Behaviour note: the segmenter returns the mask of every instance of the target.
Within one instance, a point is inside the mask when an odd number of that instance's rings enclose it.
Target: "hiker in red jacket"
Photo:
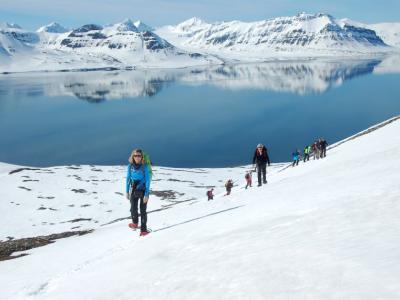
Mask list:
[[[214,197],[213,193],[213,190],[215,189],[211,188],[211,190],[208,190],[207,193],[208,201],[213,200],[213,195]]]
[[[250,186],[251,188],[252,184],[252,176],[251,171],[250,171],[246,173],[245,177],[246,181],[246,185],[245,189],[246,189]]]

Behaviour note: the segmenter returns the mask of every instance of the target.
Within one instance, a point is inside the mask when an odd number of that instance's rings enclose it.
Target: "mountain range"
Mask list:
[[[130,18],[118,23],[103,26],[95,24],[87,24],[74,29],[68,29],[55,22],[39,28],[36,32],[28,31],[13,23],[4,23],[0,25],[0,73],[8,72],[70,70],[154,68],[170,68],[227,63],[241,61],[262,61],[280,58],[312,58],[324,56],[334,57],[353,56],[368,56],[379,55],[397,51],[400,44],[400,23],[387,23],[368,25],[346,19],[336,19],[330,15],[321,13],[315,14],[301,13],[295,16],[278,18],[254,22],[233,21],[208,23],[198,18],[192,18],[174,26],[165,26],[156,29],[140,21],[133,22]]]

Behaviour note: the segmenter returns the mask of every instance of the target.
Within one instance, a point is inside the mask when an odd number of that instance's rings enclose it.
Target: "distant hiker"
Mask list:
[[[317,140],[313,143],[312,148],[314,155],[314,160],[320,158],[320,145],[319,140],[318,142]]]
[[[262,186],[261,179],[261,173],[263,178],[263,183],[265,184],[267,183],[266,176],[266,165],[270,166],[270,160],[268,154],[267,149],[264,145],[260,144],[258,144],[254,154],[253,157],[253,165],[256,165],[257,169],[258,182],[258,186]]]
[[[226,190],[226,195],[230,195],[231,190],[233,186],[233,182],[230,178],[225,184]]]
[[[246,186],[245,188],[246,190],[249,186],[252,187],[252,176],[251,171],[249,171],[245,173],[247,174],[245,176],[246,182]]]
[[[325,139],[321,138],[323,139],[320,139],[320,143],[321,155],[320,154],[321,158],[327,157],[326,156],[326,151],[328,143]]]
[[[207,193],[208,201],[213,200],[213,195],[214,197],[213,193],[213,190],[215,189],[211,188],[211,190],[208,190]]]
[[[147,227],[147,205],[149,197],[151,176],[151,168],[150,161],[145,156],[144,152],[140,149],[134,149],[129,157],[129,163],[127,171],[126,188],[126,197],[130,200],[131,208],[130,210],[132,221],[129,225],[130,228],[134,229],[138,228],[138,202],[140,202],[141,231],[140,236],[144,236],[148,234]]]
[[[292,154],[293,161],[292,166],[295,167],[293,166],[298,165],[300,158],[300,152],[297,148]]]
[[[309,146],[305,146],[304,151],[304,162],[306,162],[306,160],[309,161],[309,158],[311,150],[311,146],[307,145]]]

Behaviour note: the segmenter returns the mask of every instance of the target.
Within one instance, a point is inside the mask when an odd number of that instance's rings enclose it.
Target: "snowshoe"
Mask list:
[[[130,224],[128,226],[132,229],[137,229],[138,228],[138,224],[136,223],[129,223]]]

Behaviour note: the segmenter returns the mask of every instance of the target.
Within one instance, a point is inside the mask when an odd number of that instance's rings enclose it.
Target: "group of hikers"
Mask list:
[[[267,184],[266,175],[266,171],[267,163],[270,167],[270,160],[267,149],[263,144],[258,144],[255,150],[252,161],[253,165],[253,169],[246,172],[245,176],[246,184],[245,189],[252,186],[252,172],[257,171],[258,182],[258,186],[261,186],[263,184]],[[228,180],[225,184],[226,192],[225,196],[230,195],[231,191],[233,187],[234,183],[232,179],[228,179]],[[213,193],[214,189],[213,188],[207,192],[208,201],[213,199],[214,195]]]
[[[126,196],[132,206],[130,208],[132,223],[129,223],[129,227],[133,229],[139,229],[139,220],[138,207],[140,210],[140,236],[144,236],[148,234],[147,223],[147,204],[149,199],[150,185],[152,174],[151,162],[147,154],[140,149],[134,149],[128,159],[129,162],[127,170],[126,187]],[[262,184],[267,184],[266,173],[267,164],[270,167],[270,160],[267,149],[263,144],[258,144],[255,150],[252,161],[253,167],[251,170],[246,172],[245,176],[246,184],[245,189],[252,186],[252,172],[257,172],[258,186],[262,186]],[[311,145],[304,147],[304,162],[308,161],[311,154],[314,154],[314,159],[324,158],[326,155],[326,149],[328,144],[325,139],[320,138]],[[230,195],[232,189],[234,185],[233,179],[229,179],[225,184],[226,191],[226,195]],[[293,166],[297,165],[302,156],[297,148],[293,155]],[[207,191],[208,201],[214,199],[213,188]]]
[[[313,144],[305,146],[303,152],[303,160],[304,162],[309,161],[311,153],[312,154],[314,154],[314,160],[326,157],[326,150],[328,145],[327,141],[323,138],[318,138],[320,139],[315,140]],[[301,154],[299,149],[296,149],[292,154],[292,165],[293,167],[298,165],[298,164],[301,159]]]

